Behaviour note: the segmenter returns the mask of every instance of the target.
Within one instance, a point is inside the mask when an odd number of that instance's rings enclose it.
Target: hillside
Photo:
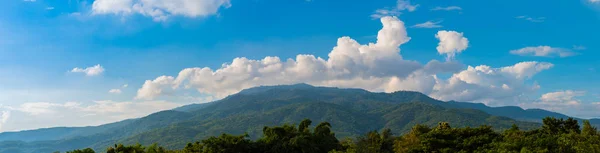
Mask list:
[[[315,87],[304,84],[260,87],[247,89],[218,101],[206,104],[198,104],[185,106],[169,111],[159,112],[140,119],[130,120],[115,128],[104,128],[109,130],[91,132],[79,135],[63,134],[56,132],[55,136],[46,136],[41,138],[15,139],[28,133],[11,133],[13,140],[0,134],[0,139],[17,141],[0,142],[0,152],[44,152],[60,150],[62,151],[88,147],[102,150],[106,146],[121,142],[127,144],[133,144],[139,142],[143,144],[158,142],[163,146],[171,148],[181,147],[185,143],[223,133],[240,134],[247,132],[253,139],[262,134],[262,127],[267,126],[279,125],[285,123],[296,123],[306,118],[319,122],[328,121],[335,125],[333,129],[339,137],[355,136],[374,130],[388,128],[401,133],[408,131],[414,124],[436,125],[440,121],[450,122],[457,127],[491,125],[497,130],[509,128],[513,123],[525,129],[536,127],[540,124],[523,121],[530,121],[540,116],[541,112],[534,112],[516,107],[488,107],[482,104],[455,102],[444,102],[433,99],[421,93],[403,91],[392,93],[374,93],[359,89],[345,89],[322,87]],[[519,122],[508,117],[515,114],[520,115]],[[53,131],[45,130],[35,131],[40,133]],[[504,112],[505,109],[512,109],[511,113]],[[29,148],[26,150],[15,150],[15,148]],[[107,127],[109,124],[98,127]],[[32,140],[36,142],[23,142]]]

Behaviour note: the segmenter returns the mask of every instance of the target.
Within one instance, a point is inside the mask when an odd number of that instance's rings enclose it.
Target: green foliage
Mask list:
[[[184,149],[190,142],[209,139],[213,137],[220,138],[222,133],[227,133],[232,137],[245,136],[244,138],[254,142],[263,141],[264,126],[274,127],[288,123],[300,123],[296,126],[282,127],[285,132],[296,131],[290,135],[272,135],[294,137],[298,144],[307,145],[300,141],[308,141],[308,131],[313,134],[309,138],[324,140],[318,144],[341,143],[341,148],[335,148],[336,151],[349,152],[358,151],[356,145],[359,141],[359,137],[370,137],[365,135],[371,131],[380,131],[379,136],[383,134],[382,129],[389,129],[400,136],[393,138],[411,140],[397,146],[407,145],[411,148],[424,147],[414,144],[422,142],[420,138],[436,129],[440,122],[452,123],[442,129],[452,129],[488,125],[493,127],[493,131],[498,132],[517,126],[516,131],[538,129],[543,123],[518,121],[507,117],[521,116],[523,120],[532,121],[542,119],[543,110],[526,110],[516,107],[491,108],[482,104],[439,101],[417,92],[374,93],[358,89],[341,89],[299,85],[295,86],[281,86],[253,88],[206,105],[193,105],[156,113],[142,118],[129,120],[109,125],[105,125],[77,132],[55,132],[42,130],[31,133],[0,134],[0,139],[21,137],[28,138],[45,133],[56,133],[43,138],[61,138],[61,140],[27,142],[17,141],[0,141],[0,153],[32,153],[73,150],[80,148],[90,148],[103,152],[107,151],[107,147],[116,144],[130,145],[138,143],[147,147],[155,143],[168,150]],[[557,133],[572,131],[583,134],[595,134],[594,121],[589,126],[581,125],[583,129],[578,132],[573,120],[545,130],[537,130]],[[516,138],[529,136],[530,132],[521,131],[511,134]],[[300,122],[307,118],[315,123],[328,122],[315,129],[319,124],[311,126],[309,122]],[[335,130],[335,137],[343,140],[331,139],[331,132]],[[562,120],[549,120],[549,123],[558,123]],[[531,141],[527,139],[517,139],[516,142]],[[416,125],[420,126],[417,132],[413,132]],[[74,133],[62,138],[65,133]],[[545,116],[565,117],[549,114]],[[377,135],[372,133],[372,141]],[[556,138],[548,138],[549,143]],[[275,140],[288,140],[282,137]],[[287,146],[295,147],[290,144],[281,144]],[[355,138],[350,141],[343,138]],[[516,149],[519,145],[511,144]],[[270,129],[274,132],[281,129]],[[530,114],[538,114],[532,118]],[[396,144],[391,147],[397,149]],[[443,134],[443,130],[438,132]]]
[[[65,153],[95,153],[95,152],[94,150],[90,148],[85,148],[87,149],[79,150],[68,151]]]
[[[139,144],[128,146],[119,144],[107,149],[107,153],[480,153],[541,153],[546,152],[551,153],[555,152],[566,153],[593,153],[600,152],[600,136],[597,130],[588,123],[584,122],[583,130],[580,130],[577,121],[572,119],[563,120],[549,117],[544,119],[542,128],[525,131],[520,130],[518,126],[514,125],[502,132],[494,131],[491,126],[484,125],[474,128],[469,127],[459,128],[452,128],[448,122],[439,122],[437,126],[432,128],[424,125],[415,125],[408,133],[395,137],[390,129],[385,129],[380,132],[372,131],[353,139],[346,139],[339,141],[331,130],[332,126],[327,122],[320,123],[311,130],[310,126],[312,121],[305,119],[297,126],[285,124],[281,126],[264,127],[262,137],[255,141],[251,140],[247,134],[236,136],[227,134],[223,134],[217,137],[214,136],[194,143],[188,143],[182,150],[167,150],[155,144],[145,147]],[[66,153],[95,153],[91,148],[81,150],[76,150]]]

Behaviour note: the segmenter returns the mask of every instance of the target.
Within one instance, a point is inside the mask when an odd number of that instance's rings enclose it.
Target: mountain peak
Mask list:
[[[264,86],[259,86],[246,89],[243,90],[238,93],[239,94],[245,94],[245,95],[258,93],[263,92],[274,89],[307,89],[314,88],[316,87],[305,83],[297,83],[299,84],[286,85],[282,85]]]

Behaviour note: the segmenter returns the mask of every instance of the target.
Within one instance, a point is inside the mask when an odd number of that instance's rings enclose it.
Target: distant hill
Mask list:
[[[94,127],[71,128],[61,131],[56,128],[0,134],[0,140],[14,140],[0,142],[0,153],[7,152],[47,152],[71,150],[78,148],[92,147],[99,151],[115,143],[124,143],[129,144],[138,143],[147,144],[158,142],[163,146],[174,148],[181,148],[188,142],[223,133],[241,134],[247,132],[251,137],[255,138],[260,135],[264,126],[271,126],[286,123],[298,123],[303,119],[308,118],[316,122],[328,121],[335,125],[334,130],[339,137],[355,136],[369,131],[390,128],[394,131],[405,132],[411,127],[416,124],[434,125],[442,121],[450,122],[455,126],[469,126],[490,125],[501,130],[516,124],[525,129],[536,127],[540,124],[529,121],[539,122],[543,117],[550,116],[564,118],[568,116],[548,111],[536,109],[524,110],[518,107],[489,107],[482,104],[461,102],[447,102],[439,101],[417,92],[402,91],[391,93],[375,93],[360,89],[345,89],[325,87],[315,87],[305,84],[295,84],[297,85],[267,86],[251,88],[211,103],[190,105],[177,108],[173,110],[159,112],[139,119],[135,119]],[[16,148],[29,148],[26,150],[20,150]],[[36,137],[37,132],[40,136]]]
[[[99,126],[77,127],[60,127],[39,129],[35,130],[31,130],[15,132],[8,132],[0,133],[0,141],[24,141],[28,142],[33,141],[58,140],[76,137],[79,136],[87,136],[109,131],[116,128],[120,128],[131,123],[135,121],[135,119],[130,119],[122,121],[103,125]]]

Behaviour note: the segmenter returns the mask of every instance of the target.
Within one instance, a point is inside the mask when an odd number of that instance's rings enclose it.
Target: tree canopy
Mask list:
[[[263,135],[259,139],[253,140],[249,138],[248,134],[238,135],[223,134],[188,144],[182,150],[170,150],[160,147],[156,144],[146,147],[139,144],[129,146],[118,144],[107,148],[106,153],[435,153],[468,153],[489,152],[493,153],[518,152],[524,153],[543,152],[578,153],[589,153],[600,152],[600,135],[595,127],[592,127],[588,121],[584,121],[581,128],[577,120],[570,118],[566,120],[549,117],[542,120],[543,124],[540,128],[525,131],[514,125],[509,129],[500,132],[496,131],[490,126],[484,125],[476,127],[453,128],[448,122],[440,122],[437,126],[431,127],[423,125],[416,125],[407,133],[400,135],[394,135],[390,129],[384,129],[380,131],[372,131],[358,137],[338,140],[331,129],[332,125],[327,122],[323,122],[311,128],[312,121],[305,119],[298,126],[286,124],[281,126],[263,127]],[[93,149],[88,149],[70,151],[66,153],[95,153]]]

